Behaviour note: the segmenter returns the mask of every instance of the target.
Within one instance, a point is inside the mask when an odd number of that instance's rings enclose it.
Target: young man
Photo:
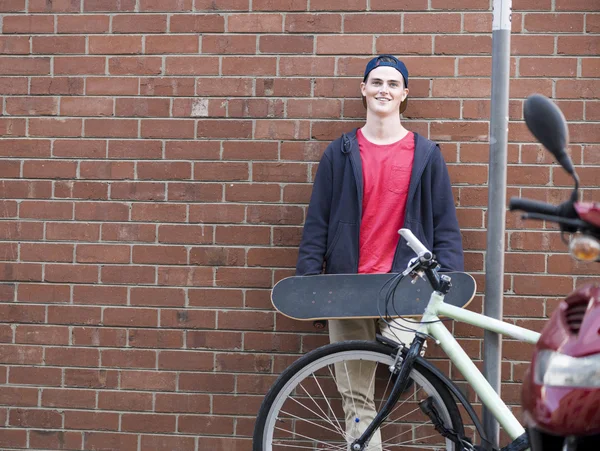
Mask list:
[[[462,243],[447,168],[437,144],[403,127],[399,115],[406,109],[408,93],[408,71],[404,63],[389,54],[373,58],[367,65],[360,88],[367,113],[365,125],[336,139],[327,147],[317,170],[299,251],[296,274],[303,275],[346,273],[377,273],[402,272],[414,254],[397,232],[402,227],[410,229],[436,256],[444,271],[463,271]],[[361,382],[358,368],[336,368],[338,389],[342,395],[348,435],[357,439],[375,416],[372,385],[367,379]],[[377,320],[359,320],[329,320],[330,342],[356,339],[375,340]],[[410,344],[414,334],[380,324],[381,332],[390,338]],[[381,450],[380,437],[378,432],[372,439],[369,449]],[[354,413],[353,405],[366,407]],[[348,388],[347,380],[352,381],[352,390]],[[368,374],[363,365],[362,374]]]

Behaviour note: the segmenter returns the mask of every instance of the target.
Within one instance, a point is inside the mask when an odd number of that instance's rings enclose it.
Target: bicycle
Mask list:
[[[281,374],[264,399],[258,415],[254,433],[253,451],[265,451],[298,449],[367,451],[371,449],[443,449],[450,450],[493,449],[469,401],[445,375],[421,355],[424,341],[430,337],[439,345],[513,441],[502,450],[518,451],[529,447],[525,430],[446,327],[440,317],[455,320],[533,344],[538,341],[540,333],[444,303],[444,297],[452,285],[448,275],[438,273],[434,255],[407,229],[401,229],[401,233],[417,256],[403,273],[395,277],[390,284],[388,293],[393,293],[394,286],[404,277],[425,277],[434,290],[418,326],[416,336],[409,348],[379,335],[376,342],[362,341],[349,341],[327,345],[309,352],[294,363]],[[373,388],[375,403],[379,403],[378,413],[360,437],[351,436],[344,428],[345,420],[335,378],[335,365],[356,365],[360,372],[363,366],[370,377],[369,391]],[[464,406],[482,440],[482,445],[475,446],[471,438],[467,436],[456,399]],[[382,448],[369,447],[369,441],[378,428],[382,436]]]

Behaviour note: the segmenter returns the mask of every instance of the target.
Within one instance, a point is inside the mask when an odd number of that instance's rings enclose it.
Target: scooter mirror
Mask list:
[[[574,175],[574,170],[572,162],[566,151],[569,137],[566,121],[562,112],[553,102],[543,95],[535,94],[527,98],[524,104],[524,116],[527,127],[538,140],[542,144],[554,155],[556,159],[569,174]]]

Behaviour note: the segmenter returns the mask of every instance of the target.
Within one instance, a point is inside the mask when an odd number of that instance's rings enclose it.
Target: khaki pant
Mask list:
[[[342,403],[345,415],[346,430],[348,443],[360,436],[373,420],[376,414],[376,409],[374,399],[374,373],[377,365],[373,362],[356,362],[335,363],[336,383],[342,399]],[[346,320],[328,320],[330,343],[351,340],[375,340],[377,322],[383,336],[403,343],[408,346],[414,338],[414,333],[396,328],[391,328],[384,321],[372,319],[350,319]],[[367,448],[368,451],[382,451],[380,430],[376,430]],[[394,323],[412,328],[417,328],[415,324],[396,319]]]

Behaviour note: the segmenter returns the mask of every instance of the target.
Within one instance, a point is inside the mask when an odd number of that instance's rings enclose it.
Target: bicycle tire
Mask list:
[[[348,357],[359,361],[368,360],[377,362],[388,367],[393,364],[396,350],[388,345],[373,341],[347,341],[323,346],[308,353],[289,366],[278,378],[264,398],[258,413],[253,436],[253,451],[272,451],[282,449],[340,449],[340,443],[329,448],[322,448],[325,442],[315,439],[312,446],[273,444],[273,438],[276,428],[275,424],[286,400],[297,387],[301,387],[306,392],[301,383],[318,371]],[[459,434],[464,434],[464,427],[458,407],[452,395],[440,379],[416,361],[410,375],[416,389],[413,395],[417,402],[419,390],[424,389],[423,394],[433,399],[445,426]],[[452,440],[442,438],[438,431],[434,431],[446,450],[453,451],[460,449]],[[283,430],[296,435],[298,417],[288,418],[290,426],[294,422],[294,431]],[[314,430],[324,427],[318,424],[319,420],[315,418],[316,424],[308,420],[303,421],[313,424]],[[309,442],[305,435],[298,434],[302,442]],[[412,433],[414,440],[421,440],[413,429]],[[312,412],[319,409],[318,403],[314,402],[316,406]],[[317,386],[319,385],[317,377],[313,376]],[[419,442],[419,448],[428,447]],[[380,429],[387,427],[385,422]],[[324,399],[326,393],[321,389]],[[402,445],[393,444],[391,448]],[[347,431],[338,429],[342,434]],[[343,437],[341,443],[347,443]],[[373,376],[373,383],[378,379]],[[330,407],[334,404],[326,403]],[[390,372],[390,378],[394,377]],[[335,425],[331,422],[335,430]]]

